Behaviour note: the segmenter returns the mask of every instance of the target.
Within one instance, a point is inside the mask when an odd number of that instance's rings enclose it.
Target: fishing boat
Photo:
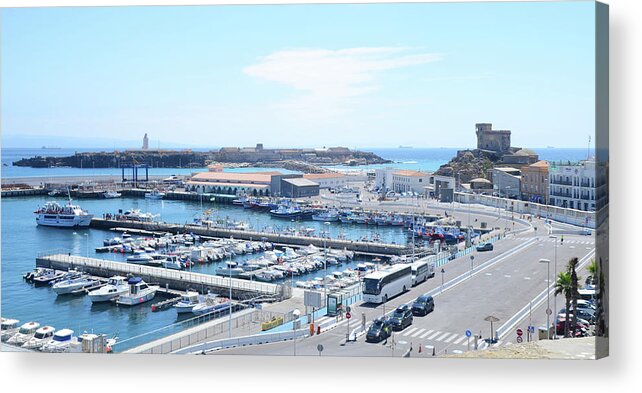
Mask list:
[[[31,321],[21,325],[19,329],[13,336],[9,337],[6,341],[8,344],[21,346],[31,338],[40,327],[40,323]]]
[[[81,275],[80,277],[72,278],[56,282],[52,287],[52,288],[57,295],[63,295],[71,293],[80,289],[92,287],[98,284],[100,282],[85,275]]]
[[[128,292],[119,296],[116,300],[116,304],[130,306],[144,303],[154,298],[159,286],[151,286],[146,283],[139,277],[132,277],[127,282],[129,286]]]
[[[334,210],[329,210],[331,211],[326,211],[316,214],[312,215],[312,219],[315,221],[331,222],[335,222],[339,221],[340,215],[338,211]]]
[[[35,349],[39,348],[47,342],[54,336],[55,328],[51,326],[45,326],[36,330],[35,335],[25,342],[22,346],[22,348],[31,349]]]
[[[121,276],[112,276],[108,281],[107,285],[93,291],[89,292],[88,296],[93,303],[109,301],[118,297],[119,296],[128,292],[129,288],[126,282],[126,278]]]
[[[107,191],[102,194],[103,198],[108,199],[118,198],[122,196],[122,194],[112,190],[111,191]]]
[[[20,321],[15,319],[2,318],[0,322],[1,341],[5,341],[18,332],[19,328],[18,325]]]
[[[163,198],[165,195],[165,193],[161,192],[157,189],[155,189],[148,193],[145,193],[145,198],[150,199],[158,200]]]
[[[36,225],[58,227],[86,227],[90,225],[93,215],[82,209],[77,205],[73,205],[70,198],[69,202],[63,206],[56,202],[52,201],[46,203],[34,212],[36,215]]]

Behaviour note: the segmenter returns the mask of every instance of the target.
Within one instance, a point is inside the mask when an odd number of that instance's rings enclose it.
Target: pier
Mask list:
[[[157,284],[164,288],[170,288],[177,291],[196,290],[202,293],[212,292],[228,297],[231,289],[232,299],[240,301],[261,298],[265,301],[271,300],[280,301],[291,297],[291,287],[284,285],[259,282],[184,271],[179,271],[155,267],[110,261],[101,259],[76,256],[63,253],[54,253],[47,255],[41,255],[36,258],[36,266],[51,268],[59,270],[80,269],[87,273],[95,276],[107,278],[116,275],[126,276],[131,275],[143,278],[146,282]]]
[[[335,249],[344,249],[363,254],[388,256],[408,254],[410,251],[408,247],[404,245],[367,242],[313,237],[297,236],[275,233],[208,227],[195,225],[187,225],[151,222],[112,220],[100,218],[93,218],[90,227],[97,229],[110,230],[114,228],[141,230],[153,232],[167,232],[175,234],[182,233],[191,233],[195,235],[218,238],[230,238],[253,241],[267,241],[278,245],[297,246],[307,246],[311,244],[321,248],[325,246]]]

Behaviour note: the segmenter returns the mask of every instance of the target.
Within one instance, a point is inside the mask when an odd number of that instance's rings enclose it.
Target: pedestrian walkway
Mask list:
[[[404,337],[424,346],[428,350],[434,348],[444,348],[453,346],[458,349],[459,346],[468,347],[469,343],[472,351],[474,343],[474,337],[468,338],[465,334],[461,334],[450,332],[415,327],[411,327],[399,332],[395,333],[396,337]],[[512,344],[511,342],[499,340],[497,343],[490,344],[490,347],[508,346]],[[480,351],[489,347],[487,342],[480,340],[478,343],[478,348]]]
[[[556,240],[558,243],[558,245],[569,244],[577,244],[594,245],[595,243],[594,239],[592,240],[577,240],[565,239],[562,243],[559,239],[551,238],[544,238],[546,239],[541,239],[545,242],[555,243]]]

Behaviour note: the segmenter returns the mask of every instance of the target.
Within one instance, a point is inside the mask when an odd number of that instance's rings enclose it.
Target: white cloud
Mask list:
[[[319,49],[297,49],[277,51],[264,57],[256,64],[246,67],[243,71],[249,76],[285,84],[315,97],[338,98],[360,96],[371,92],[377,89],[376,78],[377,74],[389,70],[432,62],[442,59],[442,54],[428,53],[415,53],[414,48],[400,47],[364,47],[335,50]]]

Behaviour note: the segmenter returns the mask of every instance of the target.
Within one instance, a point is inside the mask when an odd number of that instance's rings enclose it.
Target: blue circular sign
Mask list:
[[[472,334],[470,330],[466,330],[465,334],[466,334],[467,337],[471,337]]]

